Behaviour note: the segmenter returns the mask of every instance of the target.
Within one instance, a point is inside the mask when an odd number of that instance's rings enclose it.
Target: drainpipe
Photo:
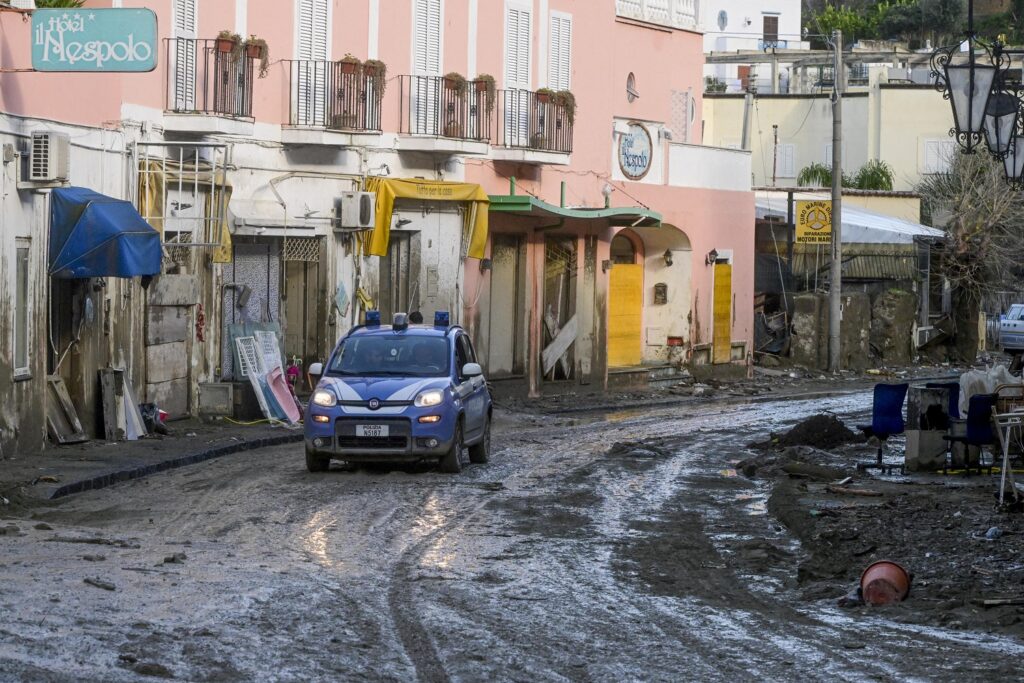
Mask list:
[[[753,104],[753,93],[749,91],[745,95],[744,104],[742,128],[741,148],[746,151],[750,151],[751,112]]]
[[[562,180],[560,187],[560,207],[565,209],[566,205],[566,181]]]

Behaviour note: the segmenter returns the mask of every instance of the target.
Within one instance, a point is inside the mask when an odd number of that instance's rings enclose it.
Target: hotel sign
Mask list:
[[[83,9],[40,9],[32,12],[32,66],[37,71],[72,72],[149,72],[156,67],[158,48],[157,17],[150,9]]]
[[[796,233],[795,242],[802,244],[830,244],[832,232],[832,202],[828,200],[820,201],[798,201],[796,209]]]
[[[638,180],[644,177],[651,168],[653,147],[651,136],[647,128],[638,122],[629,122],[628,130],[619,136],[618,158],[621,171],[629,180]]]

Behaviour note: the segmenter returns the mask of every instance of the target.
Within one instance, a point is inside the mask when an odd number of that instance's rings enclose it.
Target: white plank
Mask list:
[[[577,316],[573,315],[566,323],[554,339],[542,352],[542,357],[543,373],[546,374],[574,343],[578,333],[577,330],[578,327]]]

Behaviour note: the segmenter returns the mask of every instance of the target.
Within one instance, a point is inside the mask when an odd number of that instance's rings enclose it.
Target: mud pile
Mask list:
[[[827,449],[862,440],[862,438],[847,428],[835,415],[828,413],[822,413],[805,419],[783,434],[772,434],[770,439],[764,442],[752,443],[748,447],[765,449],[770,448],[786,448],[796,446],[809,446],[820,449]]]

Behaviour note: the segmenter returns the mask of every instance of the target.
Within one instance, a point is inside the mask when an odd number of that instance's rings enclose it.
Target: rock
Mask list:
[[[871,311],[870,334],[870,346],[886,365],[903,365],[911,362],[912,348],[912,331],[917,311],[917,296],[913,293],[897,289],[889,289],[876,297]]]
[[[102,579],[88,577],[82,580],[83,582],[89,585],[109,591],[115,591],[116,587],[113,583],[102,580]]]
[[[8,524],[0,528],[0,536],[21,536],[25,535],[16,524]]]
[[[984,537],[989,540],[993,540],[997,539],[1001,537],[1003,533],[1000,528],[993,526],[988,529]]]
[[[776,356],[765,354],[760,356],[760,364],[764,367],[774,368],[775,367],[779,367],[780,361]]]
[[[157,663],[149,662],[139,662],[132,667],[132,671],[137,674],[146,676],[166,678],[173,678],[174,674],[165,666]]]
[[[106,559],[104,555],[100,554],[88,554],[81,556],[83,560],[92,562],[103,561]]]
[[[186,554],[182,552],[179,552],[165,557],[163,561],[164,564],[174,563],[175,564],[180,564],[184,562],[187,558]]]
[[[44,522],[41,522],[35,525],[34,524],[34,529],[39,530],[52,530],[53,528],[52,526]]]

